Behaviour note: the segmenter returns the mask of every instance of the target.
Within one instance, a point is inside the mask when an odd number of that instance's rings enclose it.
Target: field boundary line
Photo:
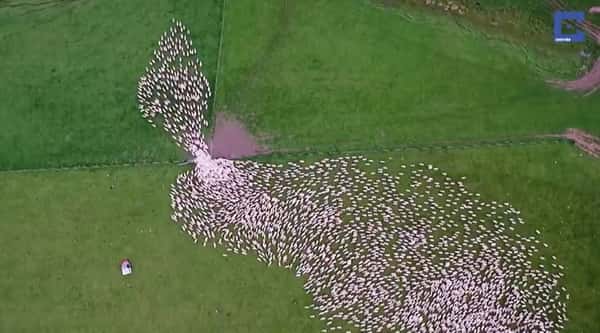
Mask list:
[[[225,21],[226,0],[222,0],[221,13],[220,28],[219,41],[217,55],[217,61],[215,73],[215,84],[213,98],[212,102],[211,115],[210,113],[211,119],[210,126],[207,134],[212,136],[214,128],[216,121],[216,113],[217,99],[219,87],[219,80],[221,68],[222,56],[223,41],[224,37]]]
[[[576,145],[573,140],[557,135],[536,135],[517,138],[510,138],[485,140],[434,142],[425,144],[421,143],[381,146],[374,145],[361,147],[340,147],[333,145],[326,147],[330,149],[319,149],[319,147],[312,147],[304,149],[300,148],[296,149],[277,150],[241,159],[242,160],[249,160],[257,157],[261,158],[276,157],[301,156],[337,156],[351,154],[382,153],[392,153],[410,150],[429,151],[446,151],[462,149],[498,147],[514,147],[537,144],[565,144]],[[326,148],[322,145],[321,148]]]
[[[316,146],[304,149],[287,149],[277,150],[243,158],[235,159],[240,161],[247,160],[251,160],[255,158],[266,158],[273,157],[277,158],[311,156],[325,156],[332,157],[353,154],[384,153],[395,153],[409,150],[428,151],[452,151],[461,149],[465,149],[499,147],[515,147],[538,144],[569,144],[576,147],[574,140],[558,135],[538,135],[518,138],[510,138],[490,140],[483,140],[463,141],[422,143],[406,144],[383,146],[370,146],[350,148],[351,147],[340,147],[332,145],[326,146]],[[189,160],[179,160],[177,161],[138,161],[119,163],[96,164],[72,166],[43,168],[9,169],[0,170],[0,173],[21,173],[34,172],[90,170],[129,167],[168,166],[183,166],[191,163]]]
[[[84,165],[66,166],[60,167],[38,168],[10,169],[6,169],[0,170],[0,173],[16,173],[39,172],[73,171],[82,170],[89,170],[104,169],[113,168],[132,167],[141,166],[145,167],[150,166],[169,166],[182,165],[187,161],[137,161],[133,162],[97,164]]]

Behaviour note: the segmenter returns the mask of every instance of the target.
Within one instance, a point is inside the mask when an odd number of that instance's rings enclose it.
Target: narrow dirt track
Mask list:
[[[574,142],[575,145],[587,153],[597,158],[600,158],[600,138],[594,136],[579,129],[570,128],[561,136]]]
[[[538,137],[550,137],[566,139],[572,143],[577,147],[586,153],[596,158],[600,158],[600,138],[595,136],[580,129],[572,128],[567,128],[564,133],[560,134],[541,135]]]
[[[571,91],[586,92],[586,95],[591,94],[600,88],[600,58],[598,58],[590,70],[580,78],[573,80],[548,80],[547,82],[556,87]],[[572,22],[577,28],[583,31],[598,44],[600,45],[600,27],[587,20],[586,20],[581,23],[577,22]],[[549,3],[551,8],[555,10],[565,10],[567,7],[564,2],[557,0],[550,0]],[[595,14],[600,12],[600,7],[592,7],[589,11],[590,14]]]
[[[597,59],[591,70],[581,77],[575,80],[568,81],[560,80],[553,80],[547,81],[557,87],[570,91],[575,91],[591,93],[595,92],[600,86],[600,59]]]

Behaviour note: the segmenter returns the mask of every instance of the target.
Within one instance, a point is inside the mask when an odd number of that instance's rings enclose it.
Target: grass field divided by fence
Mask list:
[[[190,28],[194,44],[200,54],[204,72],[211,82],[215,82],[221,1],[197,1],[135,0],[126,2],[112,1],[99,1],[59,2],[30,13],[22,13],[28,8],[0,8],[0,58],[3,64],[0,68],[0,100],[0,169],[42,168],[84,164],[103,164],[136,160],[167,160],[183,158],[169,139],[143,121],[137,109],[137,82],[147,65],[161,35],[168,27],[172,18],[179,18]]]
[[[319,321],[308,319],[301,282],[288,273],[266,268],[249,257],[222,257],[218,249],[197,247],[169,224],[168,187],[183,168],[149,164],[148,168],[134,163],[154,158],[177,162],[174,145],[166,138],[145,140],[161,136],[138,117],[135,107],[135,83],[149,57],[151,51],[171,16],[186,11],[185,23],[191,27],[195,45],[205,44],[197,38],[211,33],[203,28],[201,3],[189,3],[185,9],[168,1],[126,3],[117,17],[105,16],[113,11],[99,2],[81,2],[82,7],[61,18],[58,12],[30,12],[31,21],[12,16],[5,21],[10,28],[0,31],[0,56],[18,69],[1,68],[2,74],[40,74],[42,78],[10,83],[9,105],[0,108],[0,123],[23,117],[15,128],[0,130],[1,161],[32,166],[96,164],[96,169],[53,172],[28,171],[0,173],[0,198],[5,209],[0,210],[0,235],[9,255],[0,255],[0,268],[9,274],[0,283],[0,331],[81,330],[87,329],[156,332],[168,331],[287,332],[318,331]],[[530,228],[538,228],[567,268],[567,287],[572,296],[569,305],[570,324],[565,332],[599,332],[598,314],[600,268],[597,248],[598,230],[598,162],[563,144],[523,144],[518,150],[499,142],[478,147],[459,143],[460,135],[445,138],[439,130],[449,119],[440,106],[447,102],[462,102],[449,85],[437,104],[421,105],[427,110],[442,110],[436,114],[407,113],[403,127],[428,125],[441,117],[427,143],[423,136],[398,135],[372,140],[363,128],[354,138],[326,133],[311,146],[327,152],[335,138],[347,139],[348,146],[340,145],[335,149],[378,147],[389,150],[388,144],[402,142],[397,152],[363,153],[372,158],[393,158],[393,164],[422,162],[435,164],[454,177],[467,176],[466,186],[490,200],[508,201],[521,211]],[[279,83],[286,88],[266,97],[280,107],[287,97],[296,102],[306,102],[305,97],[320,89],[327,89],[316,98],[331,95],[348,107],[352,76],[344,76],[352,67],[336,67],[318,52],[306,64],[293,57],[286,63],[288,53],[300,49],[298,35],[314,37],[318,46],[341,34],[339,26],[321,36],[298,27],[295,15],[288,16],[288,29],[272,43],[268,41],[270,20],[260,23],[261,40],[257,41],[253,28],[240,33],[239,28],[255,22],[240,16],[251,2],[241,0],[228,13],[224,48],[225,60],[246,41],[249,54],[234,55],[239,62],[225,62],[222,73],[227,85],[244,87],[239,111],[249,111],[270,100],[260,100],[270,84]],[[517,121],[538,120],[545,131],[527,131],[517,124],[524,133],[560,133],[564,127],[584,124],[593,127],[597,118],[588,111],[594,99],[568,104],[577,98],[543,96],[554,92],[526,86],[521,95],[539,91],[538,97],[520,102],[559,103],[543,113],[538,109],[531,113],[553,119],[517,117]],[[120,84],[99,92],[106,108],[111,94],[116,93],[114,105],[124,102],[130,107],[119,112],[99,108],[77,114],[86,99],[99,100],[82,94],[97,83],[84,80],[83,75],[93,75],[94,65],[82,73],[72,69],[84,59],[95,61],[102,57],[123,57],[121,66],[135,62],[124,86],[115,71],[95,75],[99,82]],[[92,21],[87,50],[69,38],[54,40],[55,44],[67,48],[64,52],[41,57],[52,45],[33,46],[36,39],[60,32],[73,32],[82,27],[85,14],[96,13],[106,22]],[[512,113],[529,112],[519,103],[520,94],[492,83],[488,103],[499,103],[503,107],[486,109],[490,113],[516,108]],[[285,123],[275,107],[264,110],[275,115],[272,129],[281,128],[284,138],[302,148],[312,145],[294,129],[299,123]],[[369,7],[344,2],[353,18],[365,18],[363,22],[391,23],[390,12],[375,15]],[[500,77],[508,80],[516,69],[528,68],[521,55],[507,49],[508,63],[515,67],[503,75],[501,62],[494,61],[489,64]],[[121,281],[115,259],[125,254],[132,257],[138,269],[134,280]],[[244,12],[258,21],[271,13],[282,13],[273,0]],[[2,45],[19,41],[18,36],[33,37],[23,42],[24,49],[37,50],[39,55],[20,58]],[[53,106],[43,119],[48,125],[47,129],[27,121],[47,109],[31,109],[27,97]],[[103,46],[115,52],[99,52],[90,44],[112,43],[116,40],[144,46],[134,54],[110,44]],[[301,22],[307,22],[314,13],[319,29],[327,28],[326,18],[300,5],[285,9],[299,11]],[[452,44],[432,29],[425,30],[432,38],[430,49],[422,45],[415,53]],[[482,50],[494,50],[465,35],[467,55],[476,56]],[[74,126],[92,126],[76,135],[71,133],[69,145],[61,144],[59,138],[67,138],[69,128],[56,127],[71,120]],[[45,86],[59,86],[51,80],[64,80],[71,75],[83,79],[65,84],[66,89],[54,88],[47,96],[40,90]],[[67,56],[54,77],[39,71],[60,56]],[[129,161],[134,167],[98,168],[99,161]],[[339,2],[320,2],[313,2],[328,16]],[[260,158],[269,162],[283,162],[300,156],[290,154]],[[147,25],[151,30],[126,32],[125,15],[137,27]],[[484,131],[463,137],[475,141],[497,136]],[[469,120],[468,108],[453,114],[462,124]],[[309,102],[283,111],[311,111]],[[312,87],[299,98],[293,91],[303,84]],[[369,83],[374,90],[383,87],[375,83],[384,73],[376,73]],[[330,18],[343,25],[347,17],[333,13]],[[317,76],[317,65],[336,70]],[[228,98],[237,90],[217,90],[218,95]],[[301,154],[305,160],[323,158],[323,154]],[[340,80],[339,86],[322,85],[322,80]],[[275,58],[255,57],[267,48]],[[290,74],[305,73],[310,73],[297,83]],[[443,139],[455,147],[431,147]],[[391,67],[395,58],[376,58]],[[362,33],[383,38],[387,35],[366,30]],[[465,97],[464,102],[472,108],[474,102],[487,103]],[[391,37],[398,36],[397,25],[391,24]],[[27,72],[28,61],[42,61]],[[33,30],[34,24],[41,24],[47,32]],[[218,7],[206,7],[213,11],[216,26]],[[137,144],[132,151],[122,149],[133,142]],[[477,70],[484,70],[487,61],[481,60]],[[357,112],[347,112],[344,117],[362,116]],[[483,121],[478,124],[487,129],[494,125]],[[268,73],[247,70],[266,67]],[[59,106],[74,106],[63,114]],[[67,148],[73,150],[73,156],[62,155]],[[49,96],[64,96],[65,100],[52,100]],[[104,148],[116,149],[108,157]],[[347,47],[361,38],[342,43]],[[325,118],[312,119],[318,126]],[[265,60],[260,66],[245,66]],[[248,78],[248,73],[266,74]],[[522,83],[507,81],[523,89]],[[470,63],[456,60],[456,66]],[[380,108],[385,100],[372,104]]]
[[[310,301],[304,297],[300,282],[287,272],[267,268],[250,257],[222,256],[218,249],[197,247],[183,232],[177,233],[169,222],[169,185],[182,168],[167,166],[135,167],[53,172],[0,173],[0,197],[6,209],[0,210],[0,234],[5,236],[5,247],[11,249],[11,256],[0,256],[0,265],[9,273],[0,286],[6,302],[0,302],[0,328],[4,331],[32,331],[41,327],[66,329],[92,326],[101,330],[108,316],[112,329],[133,328],[152,333],[167,330],[188,331],[195,329],[238,331],[243,327],[246,332],[285,331],[294,332],[319,331],[319,321],[310,319],[302,307]],[[429,162],[455,178],[466,176],[465,185],[486,200],[507,201],[522,213],[528,228],[541,230],[543,239],[567,268],[567,287],[571,295],[569,306],[570,322],[565,333],[597,330],[597,304],[600,297],[597,288],[600,269],[596,247],[598,210],[593,209],[600,200],[596,185],[599,181],[598,162],[564,145],[523,145],[520,149],[504,147],[425,151],[407,150],[402,152],[365,154],[369,159],[387,159],[391,172],[404,163]],[[116,263],[110,260],[124,254],[132,258],[138,268],[133,280],[121,281]],[[289,157],[271,157],[264,160],[273,163],[285,163]],[[34,321],[23,318],[24,313],[39,319]],[[302,157],[308,162],[323,156]],[[23,242],[36,245],[28,247],[17,246]]]
[[[433,142],[443,140],[462,140],[483,139],[514,134],[525,134],[524,124],[540,123],[558,132],[566,126],[594,126],[597,122],[593,113],[587,111],[595,100],[579,100],[567,94],[545,100],[541,98],[519,101],[519,95],[524,96],[529,92],[505,94],[492,83],[488,93],[491,97],[476,97],[486,92],[479,90],[470,96],[461,96],[456,89],[433,82],[434,88],[422,90],[425,81],[411,80],[424,73],[409,71],[405,80],[395,81],[374,74],[363,83],[377,91],[391,84],[401,89],[386,89],[392,97],[391,105],[381,105],[380,93],[361,96],[355,92],[367,86],[348,86],[348,80],[354,80],[355,69],[337,67],[321,76],[311,64],[306,64],[304,76],[293,71],[306,89],[287,79],[291,69],[303,63],[292,56],[288,65],[280,52],[298,47],[288,39],[298,30],[295,20],[305,9],[298,5],[279,7],[274,1],[248,8],[243,0],[230,6],[232,22],[225,24],[225,3],[218,1],[189,5],[157,1],[143,6],[128,4],[114,16],[109,3],[79,2],[56,4],[23,16],[10,10],[0,10],[7,27],[0,35],[3,41],[0,51],[9,65],[3,67],[5,103],[0,109],[3,127],[1,169],[61,168],[65,166],[124,163],[137,160],[175,160],[183,158],[164,135],[160,135],[140,119],[135,109],[136,82],[160,34],[174,15],[189,23],[194,41],[199,50],[209,78],[214,83],[216,108],[241,115],[257,130],[274,136],[272,144],[275,149],[295,149],[346,141],[364,141],[366,146]],[[521,63],[540,63],[536,58],[515,47],[497,41],[493,49],[506,48],[502,53]],[[542,116],[538,109],[528,112],[523,105],[538,103],[540,107],[551,105],[543,119],[518,119],[518,123],[500,114],[533,113]],[[351,10],[368,13],[371,18],[389,20],[388,13],[376,13],[353,2]],[[485,129],[480,133],[451,132],[442,127],[469,129],[470,122]],[[420,25],[429,25],[447,19],[415,13],[412,18],[431,20]],[[389,58],[377,59],[394,73],[393,63],[402,63],[402,59]],[[311,61],[331,66],[322,52],[317,52]],[[444,76],[461,74],[451,71],[431,73],[437,82]],[[216,66],[222,66],[223,83],[216,79]],[[325,86],[319,81],[330,80],[340,82],[337,86]],[[575,121],[565,121],[558,108],[565,114],[574,115]],[[408,84],[417,85],[416,91],[407,91],[402,86]],[[464,109],[457,110],[457,99],[464,99]],[[88,32],[81,27],[89,22],[96,22]],[[360,72],[365,72],[364,58],[359,57]],[[465,35],[465,30],[454,27],[453,33]],[[399,94],[413,95],[412,99],[393,97]],[[274,26],[265,16],[279,18]],[[323,126],[328,135],[313,132]],[[331,108],[332,116],[324,117],[323,111]],[[427,119],[440,115],[440,120],[433,123]],[[327,36],[308,36],[317,41]],[[239,29],[245,19],[250,26]],[[347,17],[338,14],[338,20],[347,21]],[[282,24],[287,27],[281,31],[274,30]],[[504,66],[496,60],[491,67]],[[372,55],[374,49],[367,47],[366,52]],[[273,84],[284,86],[272,91]],[[438,95],[437,100],[429,98],[431,94]],[[38,44],[38,39],[52,41]],[[381,52],[395,52],[393,47]],[[516,111],[510,111],[512,100]],[[430,52],[420,47],[418,52]],[[467,76],[458,86],[469,80]],[[393,115],[381,117],[383,112]]]
[[[563,65],[547,66],[555,56],[538,54],[524,46],[489,39],[459,27],[451,18],[410,12],[415,22],[409,22],[398,17],[394,10],[382,11],[363,1],[346,3],[347,11],[337,11],[335,2],[295,3],[284,8],[281,2],[261,2],[237,1],[229,6],[224,36],[227,42],[223,50],[223,68],[216,111],[230,112],[240,117],[258,134],[264,133],[272,137],[265,141],[275,149],[300,149],[334,142],[340,146],[345,142],[363,141],[367,145],[389,145],[395,143],[423,143],[451,140],[468,140],[527,135],[531,133],[559,133],[567,127],[581,127],[595,134],[599,133],[599,114],[592,111],[599,96],[584,98],[549,88],[543,81],[542,73],[557,72]],[[569,58],[558,57],[558,62],[571,67]],[[377,20],[381,25],[369,24]]]

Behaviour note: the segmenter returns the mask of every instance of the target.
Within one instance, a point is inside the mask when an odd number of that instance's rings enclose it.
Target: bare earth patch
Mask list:
[[[600,158],[600,138],[596,137],[581,130],[572,128],[570,128],[561,136],[574,142],[576,146],[595,157]]]
[[[556,80],[551,80],[548,82],[560,88],[571,91],[576,91],[592,93],[596,91],[600,85],[600,59],[598,59],[590,71],[580,78],[575,80],[570,81]]]
[[[540,137],[555,137],[562,138],[566,139],[570,141],[577,147],[592,156],[600,159],[600,138],[590,134],[580,129],[573,128],[569,128],[562,134],[543,135]]]
[[[230,115],[222,113],[217,113],[213,137],[208,140],[209,153],[214,158],[220,158],[235,159],[263,154],[269,151],[266,147],[261,146],[257,141],[247,130],[242,123]]]
[[[578,79],[569,81],[561,80],[548,80],[548,83],[560,88],[570,91],[586,92],[586,95],[594,93],[596,91],[600,88],[600,58],[596,60],[596,61],[590,71]],[[600,27],[585,19],[583,22],[573,22],[573,25],[582,30],[598,44],[600,44]],[[558,10],[565,10],[569,7],[561,0],[550,0],[549,2],[553,9]],[[600,12],[600,7],[591,7],[588,12],[594,14]]]

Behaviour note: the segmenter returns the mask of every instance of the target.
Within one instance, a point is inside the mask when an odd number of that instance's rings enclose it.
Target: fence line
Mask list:
[[[242,159],[247,160],[257,158],[280,158],[296,156],[305,156],[316,155],[335,156],[353,154],[380,153],[394,153],[408,150],[431,151],[442,151],[475,148],[498,147],[511,147],[538,144],[559,143],[566,143],[573,144],[572,140],[561,137],[536,137],[515,138],[492,140],[464,141],[442,142],[436,142],[424,144],[420,143],[395,145],[383,146],[385,145],[373,145],[369,146],[352,148],[333,145],[317,147],[280,150],[270,152]]]
[[[420,143],[383,146],[372,145],[370,146],[350,148],[333,145],[323,146],[319,146],[303,149],[291,149],[274,151],[242,159],[247,160],[257,158],[280,158],[296,156],[322,155],[329,156],[335,156],[351,154],[382,153],[392,153],[410,150],[427,151],[443,151],[461,149],[493,147],[503,147],[520,146],[536,144],[561,143],[566,143],[573,144],[572,140],[558,136],[530,136],[528,137],[499,139],[493,140],[460,141],[444,142],[434,142],[426,144],[418,144]]]
[[[499,139],[493,140],[460,141],[446,142],[436,142],[424,144],[419,143],[383,146],[372,145],[368,146],[351,148],[347,146],[328,145],[314,146],[310,148],[302,149],[293,149],[279,150],[240,159],[238,160],[251,160],[253,159],[297,157],[306,156],[325,156],[332,157],[353,154],[384,153],[395,153],[409,150],[428,151],[445,151],[461,149],[467,149],[491,147],[510,147],[537,144],[573,144],[573,140],[558,136],[530,136],[528,137]],[[0,170],[0,172],[13,173],[40,172],[49,171],[65,171],[88,170],[111,168],[115,168],[145,166],[183,166],[191,163],[187,160],[172,160],[168,161],[133,161],[122,163],[116,163],[96,164],[43,168],[11,169]]]
[[[221,67],[223,42],[224,36],[225,22],[225,18],[226,0],[222,0],[221,14],[220,27],[220,32],[218,48],[217,55],[217,61],[215,75],[214,93],[212,103],[212,107],[210,111],[211,118],[210,127],[208,131],[209,135],[214,129],[216,121],[216,109],[219,84],[219,80]]]
[[[37,172],[60,171],[94,170],[95,169],[120,168],[125,167],[148,166],[170,166],[179,165],[184,163],[187,161],[129,161],[131,162],[113,163],[105,163],[85,164],[70,166],[39,168],[10,169],[0,170],[0,172],[5,173],[18,173]]]

